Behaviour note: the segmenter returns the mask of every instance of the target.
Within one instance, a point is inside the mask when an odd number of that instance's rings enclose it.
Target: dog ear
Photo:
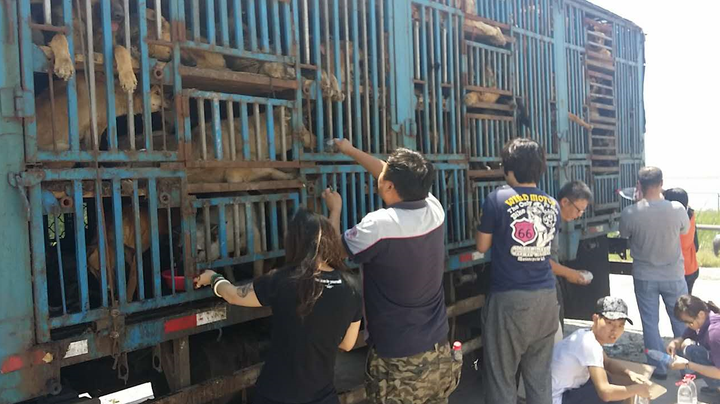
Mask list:
[[[156,15],[155,10],[148,8],[146,10],[146,19],[150,21],[156,21],[157,16]]]

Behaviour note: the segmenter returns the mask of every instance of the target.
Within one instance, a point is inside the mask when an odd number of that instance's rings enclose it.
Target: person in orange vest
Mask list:
[[[699,248],[699,246],[696,229],[696,220],[694,210],[688,206],[689,197],[686,191],[680,187],[664,190],[663,195],[666,200],[679,202],[686,208],[690,222],[690,227],[688,233],[680,235],[680,240],[684,262],[685,278],[688,289],[688,294],[692,294],[693,287],[695,282],[699,276],[699,267],[696,254]]]

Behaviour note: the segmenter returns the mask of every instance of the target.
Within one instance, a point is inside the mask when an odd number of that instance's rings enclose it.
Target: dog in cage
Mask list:
[[[226,205],[224,223],[220,223],[218,207],[211,209],[209,224],[210,234],[206,234],[205,221],[202,210],[198,210],[196,221],[196,261],[201,262],[211,262],[221,258],[219,233],[219,226],[224,226],[225,231],[227,252],[229,257],[239,257],[249,253],[245,211],[245,206],[238,205],[237,220],[234,213],[235,205]],[[252,224],[253,236],[253,253],[263,253],[263,246],[258,221],[263,220],[258,217],[256,207],[252,206],[254,220]],[[264,270],[264,260],[254,260],[253,265],[253,273],[255,277],[262,275]],[[228,272],[228,276],[232,279],[232,275]]]
[[[36,97],[36,115],[42,119],[37,119],[37,135],[38,149],[46,151],[66,151],[70,149],[69,134],[69,114],[67,88],[67,83],[61,81],[48,88]],[[86,149],[90,149],[91,141],[93,137],[91,101],[90,92],[86,82],[84,73],[78,73],[76,82],[77,98],[77,111],[78,129],[80,145]],[[98,141],[100,136],[106,131],[108,125],[107,116],[107,100],[105,88],[108,81],[99,73],[95,78],[95,105]],[[134,111],[128,111],[128,94],[123,88],[121,84],[115,83],[115,116],[133,116],[143,112],[143,98],[141,93],[132,94]],[[159,112],[165,101],[161,86],[152,86],[150,94],[150,112]],[[52,98],[50,91],[54,93]]]
[[[74,49],[70,49],[68,40],[64,33],[55,33],[48,42],[45,34],[38,32],[33,34],[33,40],[45,54],[48,59],[53,61],[53,67],[55,75],[64,80],[70,79],[75,71],[72,61],[71,53],[76,56],[81,55],[86,62],[97,63],[102,60],[93,55],[87,56],[89,52],[89,44],[92,43],[94,52],[103,52],[103,45],[104,33],[97,32],[102,28],[101,15],[103,6],[110,7],[111,31],[113,46],[113,55],[116,66],[121,87],[126,92],[134,92],[137,86],[137,79],[133,70],[133,62],[129,50],[124,46],[119,44],[121,40],[118,35],[127,15],[122,0],[106,0],[101,4],[100,0],[74,0],[72,10],[72,26],[74,34],[73,41]],[[50,14],[52,21],[44,21],[57,26],[63,19],[63,5],[59,2],[53,2],[51,7]],[[88,38],[87,32],[90,22],[93,28],[92,38]],[[87,4],[90,4],[91,13],[87,13]],[[34,17],[35,22],[40,22],[39,17]]]
[[[598,25],[593,24],[589,28],[588,27],[589,31],[594,33],[594,35],[589,35],[587,45],[590,50],[598,54],[602,57],[606,59],[612,59],[612,53],[608,48],[612,48],[612,44],[609,36],[606,34],[605,29]],[[606,26],[608,28],[610,27]]]
[[[497,93],[473,91],[466,94],[464,99],[466,107],[475,107],[479,104],[487,103],[491,104],[495,103],[500,99],[501,95]],[[481,82],[488,88],[497,88],[497,78],[494,70],[487,62],[483,70],[484,76]]]
[[[215,38],[223,37],[222,27],[219,23],[219,14],[224,12],[228,19],[227,34],[231,41],[227,44],[221,44],[218,38],[214,45],[221,47],[242,48],[246,50],[251,49],[249,26],[246,23],[248,17],[246,8],[242,10],[239,20],[243,36],[243,44],[235,43],[238,20],[235,19],[236,11],[232,2],[227,2],[227,9],[221,10],[217,2],[215,8],[211,10],[196,3],[184,1],[187,28],[184,33],[187,41],[208,45],[209,27],[206,23],[209,13],[215,13],[215,21],[213,33]],[[292,67],[279,62],[261,61],[256,59],[244,58],[189,48],[183,48],[181,52],[181,63],[186,66],[199,68],[220,70],[229,69],[234,71],[259,74],[278,79],[295,80],[297,71]],[[268,37],[271,49],[275,46],[273,34]],[[259,52],[267,53],[267,50]],[[197,23],[197,27],[192,26]]]
[[[193,183],[232,183],[251,182],[265,180],[290,180],[296,178],[292,175],[271,167],[255,168],[219,167],[215,168],[188,169],[188,182]],[[275,107],[273,114],[274,128],[273,132],[276,154],[281,155],[292,149],[294,138],[298,137],[304,147],[313,148],[317,140],[315,136],[303,126],[299,133],[294,134],[291,122],[291,111],[285,111],[284,116],[281,108]],[[250,156],[250,161],[269,160],[268,128],[266,112],[255,111],[248,119],[248,136]],[[193,160],[214,160],[216,153],[212,123],[204,122],[197,126],[192,132],[193,152]],[[243,154],[244,146],[243,137],[239,135],[242,125],[240,118],[235,118],[232,122],[232,130],[228,119],[221,120],[220,124],[222,140],[223,160],[231,161],[231,142],[230,135],[234,137],[235,152],[238,160],[244,160]],[[286,133],[283,141],[282,133]]]
[[[346,94],[341,87],[340,82],[335,74],[334,63],[334,55],[331,47],[321,43],[320,48],[321,58],[323,62],[330,60],[330,64],[321,71],[320,87],[323,97],[335,101],[341,102],[345,100]],[[354,74],[353,54],[354,50],[352,41],[341,41],[339,58],[340,76],[344,86],[353,87]],[[309,71],[304,74],[303,92],[306,96],[310,95],[315,82],[315,71]],[[364,55],[361,49],[358,56],[364,63]]]
[[[105,262],[108,286],[111,298],[116,299],[116,285],[115,272],[117,262],[115,244],[118,235],[122,234],[125,265],[129,267],[126,283],[126,295],[128,303],[133,301],[138,284],[137,255],[141,255],[151,247],[151,239],[152,233],[149,208],[144,206],[140,208],[138,221],[139,225],[141,251],[137,250],[136,237],[136,222],[132,205],[125,205],[122,209],[122,227],[121,232],[116,232],[114,221],[110,210],[106,210],[103,228],[107,229],[105,239]],[[100,239],[96,236],[88,249],[87,263],[89,271],[100,281],[101,275]],[[158,232],[161,237],[167,235],[168,227],[166,215],[158,215]]]

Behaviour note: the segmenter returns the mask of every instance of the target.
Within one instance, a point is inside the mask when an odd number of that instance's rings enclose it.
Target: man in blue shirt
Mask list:
[[[554,336],[558,327],[558,304],[555,288],[555,279],[550,264],[551,246],[560,222],[558,202],[536,187],[546,168],[545,153],[541,146],[532,140],[517,138],[505,145],[501,154],[507,184],[491,193],[485,200],[476,238],[477,250],[483,253],[491,251],[490,293],[482,312],[483,330],[483,375],[485,383],[486,403],[517,403],[516,373],[519,367],[525,383],[528,403],[547,404],[552,403],[550,368]]]

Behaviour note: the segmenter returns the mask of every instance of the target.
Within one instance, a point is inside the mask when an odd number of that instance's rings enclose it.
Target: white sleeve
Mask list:
[[[376,219],[377,213],[376,211],[365,216],[362,221],[352,228],[347,230],[341,238],[350,258],[357,263],[363,263],[369,261],[375,254],[374,246],[381,239],[380,228]]]
[[[576,354],[581,365],[585,367],[597,367],[604,368],[604,352],[602,347],[595,338],[594,334],[591,331],[586,334],[583,337],[580,351]]]
[[[438,214],[441,215],[443,220],[444,220],[445,214],[445,209],[439,200],[431,193],[429,193],[426,199],[426,201],[432,210]]]

